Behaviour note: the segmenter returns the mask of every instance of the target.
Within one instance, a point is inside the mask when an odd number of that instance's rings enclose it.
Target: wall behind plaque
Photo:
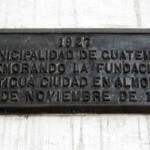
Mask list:
[[[69,115],[57,114],[55,115],[29,115],[31,116],[3,115],[0,116],[0,149],[3,150],[73,150],[128,150],[150,150],[150,115],[138,114],[140,115],[124,114],[104,114],[92,115],[87,114]],[[92,0],[22,0],[0,0],[0,28],[150,28],[150,0]]]

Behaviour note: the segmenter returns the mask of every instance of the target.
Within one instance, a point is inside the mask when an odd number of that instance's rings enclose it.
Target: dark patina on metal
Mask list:
[[[5,30],[0,30],[0,112],[3,113],[71,113],[80,113],[84,112],[89,113],[114,113],[118,112],[123,113],[150,113],[150,33],[148,29],[143,30],[125,29],[120,30],[108,29],[103,30],[101,29],[71,29],[65,30],[61,29],[51,30],[46,29],[44,30],[39,29],[35,30],[25,29],[27,30],[14,30],[9,29]]]

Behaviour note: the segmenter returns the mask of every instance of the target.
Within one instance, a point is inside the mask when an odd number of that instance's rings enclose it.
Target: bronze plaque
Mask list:
[[[31,30],[1,30],[0,33],[0,111],[3,113],[15,112],[13,113],[41,113],[45,112],[58,113],[75,113],[79,112],[96,113],[125,112],[133,112],[137,113],[144,112],[150,112],[150,40],[150,32],[147,30],[98,30],[84,29],[72,30]]]

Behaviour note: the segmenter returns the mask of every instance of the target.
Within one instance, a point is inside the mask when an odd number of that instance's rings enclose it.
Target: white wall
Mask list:
[[[96,115],[92,114],[68,115],[62,115],[59,114],[55,115],[32,115],[27,117],[25,116],[19,116],[11,115],[6,116],[0,115],[0,150],[150,150],[150,115],[140,114],[142,115],[121,114],[113,115],[115,114]],[[146,28],[150,27],[150,0],[0,0],[0,28],[77,28],[107,28],[111,27],[116,28]]]

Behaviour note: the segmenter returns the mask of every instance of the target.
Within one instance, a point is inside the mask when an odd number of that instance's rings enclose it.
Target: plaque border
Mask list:
[[[135,35],[135,33],[139,34],[137,33],[143,34],[141,33],[145,34],[148,33],[149,35],[150,31],[150,28],[1,28],[0,30],[0,34],[3,33],[16,33],[20,34],[25,33],[34,33],[32,34],[39,33],[37,34],[42,33],[59,33],[57,34],[61,33],[65,34],[70,33],[95,33],[93,34],[99,33],[97,34],[101,33],[105,33],[112,34],[110,33],[116,34],[114,33],[118,34],[119,32],[119,34],[132,33],[130,34],[134,33]]]

